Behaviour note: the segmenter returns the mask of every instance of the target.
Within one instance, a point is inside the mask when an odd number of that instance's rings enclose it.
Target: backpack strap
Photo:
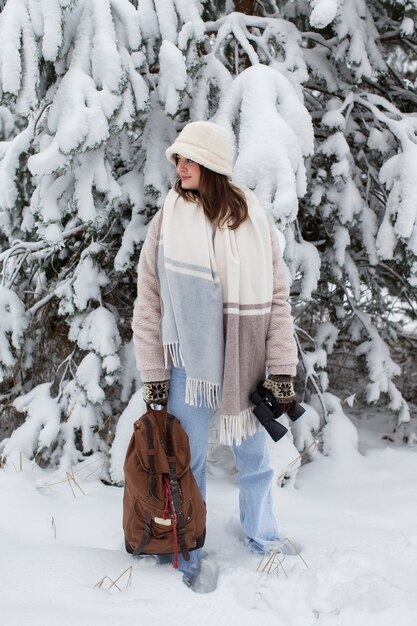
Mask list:
[[[148,481],[148,495],[156,499],[161,499],[157,497],[156,486],[156,479],[155,456],[156,452],[154,447],[153,432],[152,425],[150,421],[145,414],[142,419],[145,426],[146,432],[148,451],[147,449],[148,457],[148,462],[150,470]]]
[[[151,514],[148,510],[146,513],[144,533],[143,534],[142,539],[139,544],[133,552],[133,556],[138,556],[151,539]]]
[[[151,497],[157,498],[156,489],[155,453],[153,438],[153,431],[151,422],[145,415],[142,419],[145,426],[146,432],[148,451],[148,460],[150,471],[148,482],[148,492]],[[145,524],[143,536],[140,542],[132,554],[136,556],[140,554],[144,548],[149,542],[151,538],[151,526],[152,520],[151,513],[147,510],[145,518]]]
[[[173,446],[173,437],[172,433],[174,420],[172,416],[169,415],[166,423],[166,450],[168,459],[170,474],[170,479],[169,484],[178,524],[178,537],[181,554],[186,561],[189,561],[190,557],[185,541],[185,520],[182,505],[181,491],[176,472],[175,456]]]

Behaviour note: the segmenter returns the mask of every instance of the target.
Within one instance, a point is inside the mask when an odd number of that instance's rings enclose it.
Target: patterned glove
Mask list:
[[[264,387],[271,390],[279,406],[283,413],[287,412],[296,405],[296,397],[293,384],[293,378],[288,375],[270,375],[263,384]]]
[[[168,401],[169,383],[169,379],[164,381],[150,382],[145,382],[143,388],[143,400],[148,404],[156,403],[154,404],[166,405]]]

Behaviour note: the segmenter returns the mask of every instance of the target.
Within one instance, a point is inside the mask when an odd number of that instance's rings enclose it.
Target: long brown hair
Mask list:
[[[236,229],[246,218],[248,214],[248,208],[245,196],[242,190],[229,181],[225,175],[214,172],[200,165],[201,170],[199,190],[186,190],[182,188],[180,177],[176,179],[174,186],[175,191],[182,197],[187,200],[194,202],[199,202],[210,221],[220,227],[226,224],[232,230]]]

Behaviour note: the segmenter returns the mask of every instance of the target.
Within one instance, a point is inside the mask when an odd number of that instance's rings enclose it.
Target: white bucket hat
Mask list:
[[[229,133],[215,123],[204,121],[198,121],[189,123],[185,126],[178,136],[176,140],[166,151],[166,158],[176,164],[175,155],[178,154],[186,158],[191,159],[197,163],[215,172],[225,175],[231,179],[232,173],[232,167],[234,148],[232,139]]]

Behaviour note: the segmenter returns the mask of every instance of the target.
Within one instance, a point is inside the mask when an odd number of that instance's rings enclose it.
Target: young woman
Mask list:
[[[285,411],[295,399],[292,378],[296,374],[297,353],[288,298],[289,290],[276,237],[255,195],[249,190],[231,183],[233,144],[228,134],[216,124],[201,121],[187,124],[165,154],[176,167],[177,178],[164,203],[151,222],[141,253],[138,269],[138,294],[132,322],[137,362],[144,388],[144,398],[149,403],[168,404],[168,411],[179,418],[189,437],[191,453],[191,467],[204,499],[209,418],[214,410],[220,410],[220,442],[231,444],[238,471],[240,518],[249,549],[260,554],[279,538],[272,507],[272,473],[268,457],[266,432],[261,429],[253,413],[249,395],[263,379]],[[180,568],[187,582],[198,574],[201,551],[196,549],[187,563],[180,556]]]

